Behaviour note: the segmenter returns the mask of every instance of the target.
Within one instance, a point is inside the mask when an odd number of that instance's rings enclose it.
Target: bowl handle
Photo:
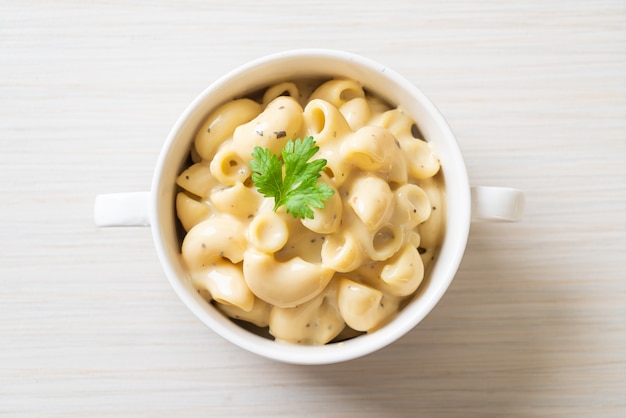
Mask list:
[[[521,220],[524,208],[524,193],[520,190],[511,188],[499,187],[475,186],[471,188],[472,212],[472,221],[498,221],[513,222]]]
[[[94,220],[96,225],[100,227],[142,226],[150,226],[149,203],[150,192],[128,192],[126,193],[119,193],[103,194],[96,196],[94,207]]]

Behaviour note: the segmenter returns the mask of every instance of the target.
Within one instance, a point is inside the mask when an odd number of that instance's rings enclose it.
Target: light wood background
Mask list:
[[[179,1],[0,1],[0,415],[8,417],[198,417],[202,416],[333,417],[626,417],[626,4],[624,0],[428,1]],[[99,193],[148,190],[158,152],[174,121],[192,99],[220,75],[249,60],[268,53],[300,47],[330,47],[360,53],[390,66],[416,83],[438,105],[457,134],[473,184],[512,186],[527,191],[526,217],[520,224],[474,224],[466,257],[449,292],[423,323],[395,344],[375,354],[347,363],[316,368],[279,364],[242,351],[219,338],[194,318],[177,298],[160,269],[148,228],[97,230],[92,221],[93,198]]]

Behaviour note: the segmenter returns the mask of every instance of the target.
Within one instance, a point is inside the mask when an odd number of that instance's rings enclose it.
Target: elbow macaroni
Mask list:
[[[297,344],[324,344],[348,335],[371,332],[381,327],[415,294],[441,243],[445,208],[442,177],[439,173],[439,161],[430,144],[417,136],[414,121],[399,107],[395,108],[367,92],[354,80],[337,79],[324,82],[313,88],[300,81],[286,81],[269,87],[256,98],[235,99],[212,112],[198,130],[191,153],[194,163],[184,168],[177,180],[176,213],[185,232],[181,246],[181,255],[192,282],[200,294],[227,316],[267,329],[276,340]],[[253,149],[258,145],[278,155],[288,140],[312,135],[320,149],[314,158],[325,158],[328,164],[319,181],[326,182],[335,192],[322,208],[314,208],[314,219],[295,219],[281,207],[274,213],[272,199],[264,198],[252,184],[249,163]]]

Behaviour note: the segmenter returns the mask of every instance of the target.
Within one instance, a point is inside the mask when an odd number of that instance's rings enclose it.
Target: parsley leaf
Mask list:
[[[314,215],[312,208],[323,208],[325,202],[334,194],[334,190],[325,183],[316,183],[328,162],[324,159],[309,161],[319,149],[316,145],[312,136],[303,139],[289,140],[285,145],[281,153],[281,157],[271,153],[269,149],[256,146],[252,153],[253,160],[249,161],[252,172],[252,179],[259,192],[265,196],[274,198],[274,211],[284,205],[288,213],[295,217],[312,219]]]

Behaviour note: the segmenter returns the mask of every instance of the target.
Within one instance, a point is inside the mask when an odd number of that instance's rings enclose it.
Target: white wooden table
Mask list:
[[[622,0],[505,2],[494,0],[435,2],[399,0],[347,2],[227,1],[3,1],[0,9],[0,417],[139,417],[261,416],[378,417],[386,416],[471,417],[626,417],[626,3]],[[401,340],[378,353],[347,363],[316,368],[273,363],[232,346],[203,326],[176,297],[160,268],[148,228],[99,230],[92,223],[92,207],[96,193],[148,190],[159,149],[177,117],[195,96],[224,72],[260,55],[300,47],[332,47],[362,54],[395,68],[422,88],[445,114],[464,151],[472,184],[513,186],[527,191],[526,217],[520,224],[474,224],[466,257],[449,292],[426,320]]]

